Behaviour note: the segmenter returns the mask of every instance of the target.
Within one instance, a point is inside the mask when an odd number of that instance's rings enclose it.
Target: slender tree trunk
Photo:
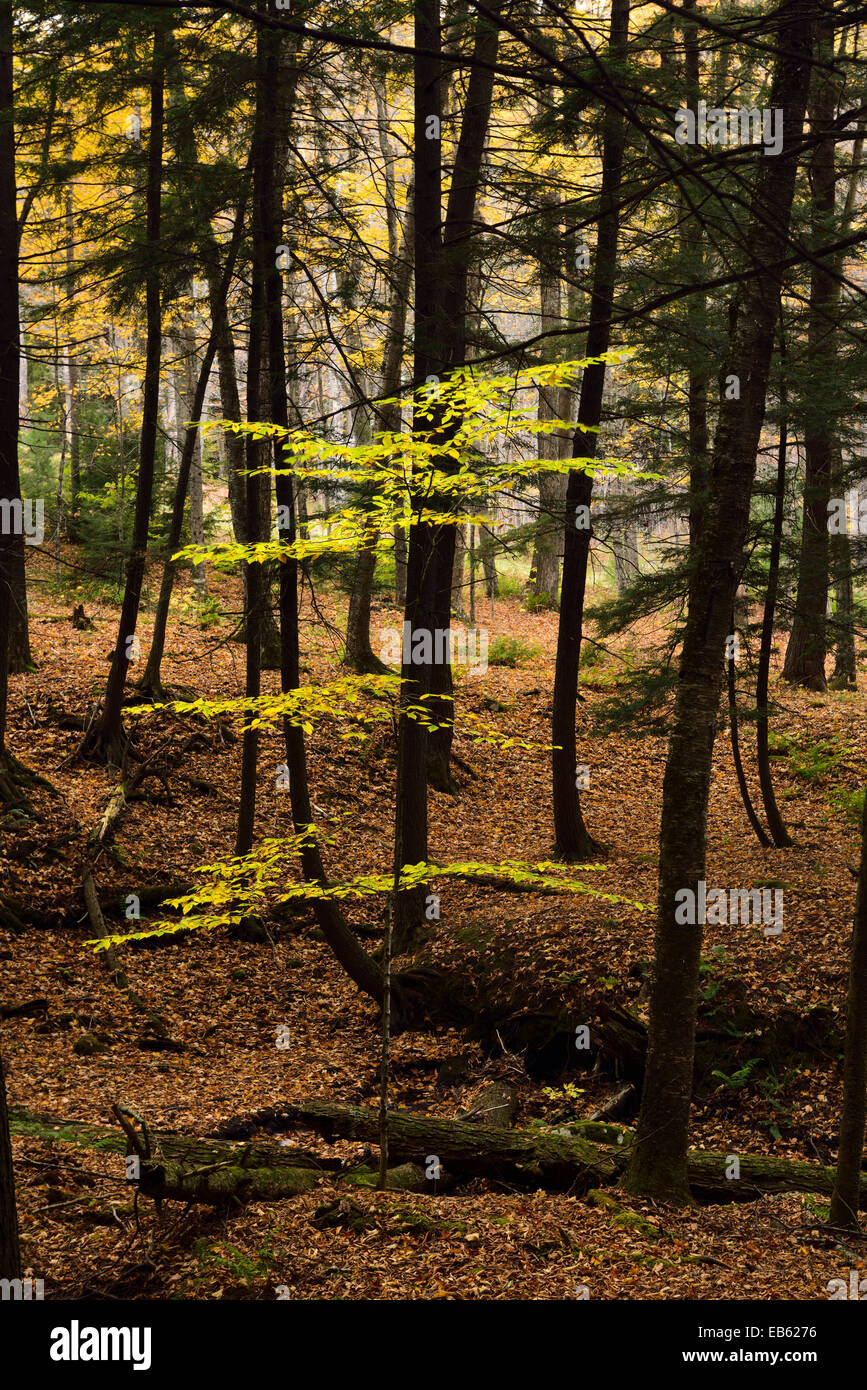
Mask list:
[[[854,688],[857,683],[853,598],[852,559],[849,538],[844,534],[829,536],[831,566],[835,587],[837,636],[835,666],[831,684],[836,689]],[[841,235],[849,231],[856,203],[862,167],[864,131],[861,126],[853,146],[852,167],[841,222]],[[835,494],[841,498],[844,494],[842,452],[839,434],[835,437],[833,468],[836,481]],[[841,280],[835,277],[835,314],[841,298]],[[835,257],[835,271],[839,277],[843,269],[843,253]]]
[[[421,385],[430,376],[442,377],[445,336],[442,318],[442,178],[440,125],[442,117],[441,86],[441,33],[439,0],[416,0],[414,24],[416,52],[414,58],[414,345],[414,380]],[[423,725],[406,711],[430,691],[431,665],[411,661],[416,632],[424,630],[432,637],[436,627],[435,593],[437,528],[425,521],[413,525],[408,540],[404,633],[410,636],[402,644],[400,709],[398,727],[398,763],[402,779],[397,791],[395,853],[399,846],[406,864],[428,860],[427,813],[427,773],[428,732]],[[424,916],[424,890],[403,891],[396,899],[393,930],[394,951],[397,956],[417,940]],[[412,431],[431,431],[433,419],[415,406]],[[418,510],[419,498],[412,497],[413,508]],[[395,862],[396,874],[403,867]]]
[[[829,1214],[830,1225],[857,1231],[860,1187],[867,1113],[867,792],[865,792],[861,829],[861,857],[852,936],[848,993],[847,1024],[843,1076],[843,1091],[836,1176]]]
[[[14,114],[12,80],[10,71],[8,98],[4,90],[3,111],[3,192],[4,205],[11,195],[11,211],[4,206],[2,231],[3,239],[3,301],[0,305],[4,324],[3,371],[15,369],[15,425],[12,433],[12,399],[10,382],[8,402],[3,402],[4,416],[7,409],[10,417],[1,426],[4,439],[2,460],[0,464],[0,497],[14,503],[21,495],[18,449],[20,362],[24,360],[25,402],[27,378],[26,360],[20,350],[17,195],[14,155]],[[16,534],[13,528],[9,535],[0,534],[0,585],[5,590],[6,606],[0,608],[0,664],[4,668],[0,680],[5,684],[8,675],[35,670],[30,647],[25,566],[25,543],[23,534]],[[14,5],[10,2],[3,6],[3,62],[12,63]],[[0,690],[0,758],[3,751],[3,731],[5,727],[5,690]],[[14,326],[15,336],[14,365],[11,353],[11,343],[5,339],[5,331],[12,332]],[[11,170],[4,168],[7,157],[12,159]],[[12,144],[6,148],[7,135]],[[16,249],[13,258],[12,241]]]
[[[768,705],[770,665],[779,577],[780,557],[785,499],[787,432],[787,420],[784,412],[781,420],[778,452],[774,515],[769,561],[768,580],[764,606],[758,665],[756,692],[757,719],[756,734],[758,772],[767,822],[774,845],[778,847],[788,847],[793,843],[782,819],[774,792],[769,753],[769,712]]]
[[[289,421],[282,308],[282,284],[276,265],[276,250],[281,241],[282,220],[279,191],[275,184],[278,112],[286,130],[290,121],[297,77],[296,54],[291,48],[291,64],[281,61],[281,36],[262,27],[257,35],[257,96],[254,141],[254,278],[261,286],[261,300],[268,342],[267,413],[271,422],[286,429]],[[318,922],[328,945],[351,978],[378,1003],[382,1000],[382,978],[375,962],[363,951],[333,900],[319,900],[314,904]],[[298,688],[300,681],[298,605],[298,562],[290,552],[280,565],[281,685],[283,692]],[[313,828],[314,819],[309,790],[303,728],[285,720],[284,733],[293,820],[296,832]],[[286,466],[282,438],[273,441],[280,540],[288,547],[294,544],[297,533],[293,479],[280,471]],[[315,834],[308,834],[301,851],[302,870],[307,881],[325,885],[327,880]]]
[[[407,537],[404,528],[400,526],[394,526],[395,588],[395,605],[402,608],[406,602],[407,547]]]
[[[489,15],[478,15],[473,52],[480,65],[473,67],[468,81],[443,230],[443,271],[441,324],[443,361],[447,371],[460,367],[465,361],[469,311],[469,285],[475,250],[475,221],[482,180],[484,153],[490,121],[494,76],[492,69],[499,46],[498,18],[503,0],[491,0]],[[455,523],[438,526],[434,542],[434,632],[443,634],[443,660],[435,659],[429,678],[431,715],[438,726],[429,735],[427,753],[427,778],[430,785],[447,792],[456,790],[449,767],[454,728],[453,680],[450,656],[451,580],[455,546]]]
[[[155,614],[151,645],[140,688],[159,698],[162,692],[161,664],[164,653],[168,616],[174,580],[175,568],[172,558],[179,546],[182,530],[186,493],[199,431],[194,423],[186,430],[175,489],[167,547],[167,552]],[[221,312],[212,316],[211,330],[190,405],[190,420],[195,421],[201,417],[208,381],[216,352],[221,326],[220,317],[225,315],[225,303],[234,270],[244,220],[246,194],[239,205],[224,272],[212,298],[212,307],[217,304]]]
[[[783,679],[816,691],[826,690],[826,618],[828,595],[828,506],[839,397],[827,389],[836,356],[837,333],[835,309],[839,301],[833,263],[826,258],[814,262],[811,274],[805,396],[805,471],[802,531],[795,612],[783,670]],[[811,132],[817,140],[811,164],[813,199],[813,232],[819,258],[822,240],[831,238],[835,224],[835,76],[821,67],[814,71],[811,101]],[[826,60],[833,55],[833,26],[824,22],[817,46]]]
[[[217,332],[217,353],[221,410],[223,420],[240,423],[242,417],[233,337],[225,303],[221,299],[219,278],[215,266],[208,274],[210,313]],[[243,437],[228,430],[223,436],[226,451],[228,492],[233,532],[237,540],[242,540],[246,534],[246,502],[243,472],[245,465],[245,449]]]
[[[18,241],[15,160],[13,57],[13,5],[0,5],[0,496],[11,501],[21,497],[18,477],[19,367]],[[0,1278],[21,1278],[15,1186],[2,1058],[0,1058]],[[8,694],[8,668],[11,562],[15,538],[0,527],[0,800],[15,802],[18,798],[9,777],[11,769],[5,746]]]
[[[542,605],[553,609],[557,607],[559,595],[560,558],[567,479],[566,474],[541,471],[538,475],[539,501],[539,529],[535,540],[533,566],[535,574],[534,596]],[[555,264],[544,258],[539,266],[540,314],[540,331],[546,332],[559,326],[561,314],[561,292],[559,255]],[[562,392],[556,387],[539,387],[538,417],[541,422],[558,418]],[[558,434],[540,434],[537,439],[540,459],[559,460],[561,441]],[[559,247],[561,242],[560,229],[553,221],[560,197],[553,195],[543,201],[551,220],[545,240],[547,245]],[[542,347],[544,361],[553,361],[556,350]]]
[[[413,265],[413,191],[409,189],[400,244],[392,270],[386,342],[382,367],[382,396],[391,397],[398,395],[405,343],[406,320]],[[372,650],[370,636],[370,609],[379,533],[375,531],[366,544],[359,545],[348,612],[344,663],[359,672],[380,672],[387,669]],[[400,430],[400,412],[397,406],[386,406],[379,410],[379,429],[395,433]]]
[[[691,547],[695,547],[701,527],[706,494],[709,444],[707,399],[708,385],[706,334],[706,297],[698,291],[689,298],[687,309],[689,334],[696,356],[690,363],[688,374],[688,419],[690,483],[689,490],[689,531]],[[704,248],[706,232],[682,189],[683,227],[681,242],[686,274],[698,285],[704,274]],[[693,22],[683,24],[685,104],[695,111],[701,95],[699,61],[699,28]],[[698,146],[685,148],[687,158],[701,159],[704,153]],[[684,0],[683,12],[695,11],[697,0]]]
[[[486,593],[488,598],[494,600],[499,594],[499,583],[493,547],[495,542],[494,533],[489,528],[482,526],[480,530],[480,543],[479,547],[480,559],[485,579]],[[481,539],[482,534],[487,538]]]
[[[454,560],[452,574],[452,592],[451,607],[461,620],[466,620],[467,606],[467,591],[465,585],[465,576],[467,553],[468,548],[467,537],[470,528],[465,525],[460,525],[456,527]]]
[[[78,366],[70,348],[66,360],[67,407],[66,411],[69,443],[70,487],[69,505],[67,511],[67,536],[73,541],[77,539],[79,497],[81,490],[79,408],[78,390],[79,382]],[[66,259],[69,293],[73,293],[75,225],[72,183],[68,183],[65,192],[65,214],[67,245]]]
[[[19,410],[19,317],[18,250],[13,101],[13,31],[12,4],[0,6],[0,497],[20,504],[20,483],[18,457]],[[16,795],[7,780],[9,760],[5,744],[8,706],[8,683],[15,552],[24,539],[0,526],[0,794],[3,800],[16,800]]]
[[[159,386],[161,343],[160,263],[159,258],[164,128],[165,34],[157,27],[153,40],[149,142],[146,198],[147,242],[145,270],[147,328],[143,407],[139,454],[139,472],[130,556],[127,563],[126,583],[116,645],[101,714],[82,747],[88,756],[121,765],[127,745],[122,725],[122,705],[127,672],[131,659],[145,569],[153,488],[159,406]]]
[[[727,681],[730,723],[730,731],[733,761],[742,802],[749,822],[760,844],[764,847],[769,847],[771,843],[755,811],[747,783],[740,750],[737,708],[736,675],[736,663],[734,649],[730,648],[727,661]],[[729,633],[733,636],[738,634],[737,614],[733,610]]]
[[[836,648],[834,672],[830,684],[836,690],[855,689],[857,684],[856,656],[854,632],[853,585],[849,539],[845,534],[829,537],[832,573],[834,577],[836,608],[835,620],[836,636]]]
[[[255,162],[262,154],[254,154],[252,226],[253,250],[247,378],[247,420],[249,425],[262,419],[263,385],[262,381],[263,351],[265,346],[264,239],[261,223],[261,196],[257,191],[257,181],[262,175]],[[264,565],[258,561],[244,560],[245,630],[245,696],[254,701],[261,693],[261,660],[265,606],[269,598]],[[241,856],[250,853],[254,838],[259,731],[247,722],[242,737],[241,780],[235,854]],[[261,503],[261,479],[255,471],[263,467],[267,455],[265,442],[247,434],[245,451],[245,544],[252,545],[265,540]],[[260,29],[257,50],[257,74],[256,78],[257,124],[265,119],[260,109],[267,100],[264,73],[265,57]]]
[[[598,848],[584,825],[576,781],[576,730],[577,694],[584,602],[591,533],[588,520],[593,480],[587,472],[573,469],[568,474],[563,564],[552,718],[552,789],[557,853],[572,860],[588,857]],[[625,121],[617,111],[608,108],[604,120],[600,205],[586,354],[595,358],[609,350],[620,218],[619,195],[625,139]],[[599,434],[581,427],[600,425],[606,368],[602,362],[584,368],[572,456],[594,458]],[[611,0],[610,55],[615,62],[624,58],[628,44],[629,0]]]
[[[721,400],[704,518],[689,586],[688,611],[663,790],[658,906],[647,1062],[638,1126],[627,1181],[632,1192],[688,1204],[687,1156],[702,925],[677,921],[675,896],[688,889],[697,903],[698,883],[705,878],[708,798],[726,639],[743,557],[780,289],[778,274],[763,268],[741,286],[736,297],[724,373],[740,377],[740,400]],[[751,266],[773,266],[782,261],[786,252],[811,55],[811,9],[809,0],[795,0],[779,30],[779,49],[769,101],[770,108],[783,110],[783,152],[773,159],[759,159],[754,205],[745,245]]]
[[[183,406],[186,420],[195,421],[202,417],[209,378],[204,378],[200,400],[198,394],[198,384],[195,371],[195,346],[192,326],[186,323],[179,334],[179,342],[184,354],[184,383]],[[201,433],[197,426],[194,430],[193,451],[189,476],[189,519],[191,544],[204,546],[204,509],[202,463],[203,459]],[[207,568],[204,560],[193,564],[192,580],[199,604],[203,602],[207,594]],[[186,431],[184,441],[186,447]]]

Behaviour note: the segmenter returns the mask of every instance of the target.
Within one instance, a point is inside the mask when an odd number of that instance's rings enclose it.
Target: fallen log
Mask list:
[[[462,1175],[507,1177],[545,1187],[582,1189],[616,1183],[627,1164],[633,1132],[601,1121],[571,1124],[569,1135],[500,1129],[394,1111],[389,1116],[389,1150],[397,1157],[423,1162],[419,1155],[436,1154],[445,1168]],[[763,1155],[741,1155],[690,1150],[688,1157],[688,1177],[694,1195],[706,1201],[728,1202],[752,1200],[768,1193],[799,1192],[829,1194],[833,1191],[835,1168]],[[377,1140],[378,1114],[374,1111],[315,1100],[286,1107],[286,1122],[307,1125],[328,1136]],[[860,1209],[867,1209],[867,1177],[861,1182]],[[598,1149],[588,1135],[606,1143],[611,1149]],[[727,1173],[736,1171],[738,1177],[727,1177]]]
[[[340,1159],[323,1159],[302,1149],[274,1144],[244,1144],[215,1141],[157,1131],[150,1131],[156,1156],[179,1164],[196,1165],[234,1164],[240,1166],[242,1154],[245,1167],[289,1168],[298,1167],[324,1172],[340,1170],[343,1165]],[[63,1121],[37,1114],[21,1108],[10,1109],[10,1128],[12,1133],[28,1137],[72,1143],[87,1149],[126,1154],[129,1147],[127,1137],[115,1127],[76,1121]]]
[[[389,1151],[404,1162],[389,1173],[389,1186],[414,1189],[418,1174],[407,1171],[409,1163],[423,1169],[430,1154],[456,1177],[505,1178],[519,1186],[586,1191],[598,1186],[615,1186],[626,1166],[634,1131],[609,1123],[586,1121],[570,1124],[568,1134],[511,1130],[396,1111],[389,1113]],[[276,1177],[251,1186],[244,1181],[253,1172],[303,1171],[313,1177],[371,1185],[370,1169],[346,1169],[339,1159],[322,1159],[309,1152],[270,1144],[239,1144],[154,1132],[150,1137],[157,1157],[142,1157],[142,1171],[150,1163],[164,1170],[164,1188],[161,1194],[155,1176],[150,1194],[208,1203],[220,1193],[220,1200],[275,1200],[281,1195],[292,1195],[293,1181],[289,1178],[282,1193]],[[800,1192],[830,1196],[834,1187],[835,1168],[763,1155],[741,1155],[691,1150],[688,1156],[688,1175],[693,1194],[699,1201],[727,1203],[754,1200],[766,1194]],[[314,1100],[292,1105],[272,1114],[286,1127],[308,1127],[331,1137],[353,1138],[376,1144],[379,1132],[378,1111]],[[10,1111],[10,1130],[15,1135],[71,1142],[90,1149],[126,1154],[130,1147],[128,1138],[113,1127],[49,1119],[18,1108]],[[235,1173],[235,1177],[200,1185],[183,1180],[197,1169]],[[861,1182],[859,1208],[867,1211],[867,1176]]]
[[[83,892],[91,924],[96,936],[102,939],[108,938],[110,934],[105,923],[100,906],[93,874],[88,866],[83,879]],[[110,976],[117,988],[125,990],[129,988],[128,978],[120,966],[113,945],[108,945],[103,954]]]
[[[599,1185],[616,1180],[618,1167],[614,1156],[599,1150],[585,1139],[554,1134],[538,1134],[394,1111],[388,1115],[389,1152],[396,1158],[423,1164],[429,1155],[435,1155],[443,1166],[456,1175],[505,1177],[528,1186],[577,1187]],[[319,1101],[310,1101],[286,1107],[284,1114],[288,1123],[304,1124],[329,1137],[351,1138],[378,1143],[379,1119],[377,1111]]]
[[[138,1186],[142,1194],[157,1200],[179,1200],[217,1206],[281,1200],[312,1188],[323,1179],[360,1186],[376,1186],[376,1173],[366,1166],[347,1168],[342,1160],[322,1158],[305,1150],[280,1145],[218,1142],[148,1130],[144,1139],[127,1124],[125,1133],[109,1126],[73,1121],[59,1121],[18,1108],[10,1111],[10,1131],[16,1135],[71,1143],[89,1150],[126,1155],[134,1151],[140,1160]],[[388,1170],[387,1189],[422,1193],[428,1188],[424,1172],[418,1165],[406,1164]]]
[[[280,1200],[308,1190],[320,1181],[320,1176],[313,1169],[291,1166],[274,1168],[219,1165],[198,1169],[166,1161],[144,1161],[140,1166],[139,1189],[141,1193],[157,1200],[168,1199],[214,1206],[239,1205],[250,1202]]]

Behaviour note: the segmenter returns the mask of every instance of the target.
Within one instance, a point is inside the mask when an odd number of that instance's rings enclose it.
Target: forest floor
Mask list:
[[[232,940],[222,928],[120,953],[133,990],[162,1016],[177,1050],[151,1050],[139,1010],[94,956],[81,886],[87,836],[104,810],[118,773],[73,759],[81,734],[58,723],[58,712],[86,717],[103,688],[119,613],[112,604],[86,599],[94,631],[75,631],[68,615],[81,596],[34,581],[30,634],[38,670],[11,680],[10,747],[61,794],[35,796],[41,822],[6,820],[0,851],[3,893],[43,918],[24,932],[0,931],[0,1006],[44,999],[40,1011],[1,1022],[10,1106],[67,1120],[112,1123],[111,1105],[122,1100],[156,1128],[203,1136],[232,1118],[312,1097],[375,1106],[380,1052],[375,1011],[334,961],[309,913],[271,924],[263,945]],[[277,1298],[472,1298],[825,1299],[827,1283],[863,1261],[816,1234],[823,1203],[797,1194],[678,1212],[629,1199],[656,1231],[581,1196],[523,1192],[478,1179],[451,1195],[351,1192],[368,1219],[322,1228],[313,1215],[339,1193],[328,1181],[301,1196],[231,1214],[130,1200],[121,1157],[17,1135],[14,1140],[24,1264],[51,1297]],[[717,743],[709,822],[708,885],[783,887],[784,931],[767,937],[757,925],[706,928],[702,985],[705,1022],[737,1025],[747,1041],[736,1068],[709,1067],[699,1081],[691,1128],[695,1148],[832,1162],[840,1105],[840,1056],[858,845],[853,796],[867,781],[864,674],[859,692],[809,695],[775,684],[776,787],[795,847],[761,849],[745,820],[725,731]],[[543,897],[441,879],[441,920],[433,925],[424,956],[531,1010],[559,1010],[572,1030],[612,1004],[644,1014],[654,911],[591,896]],[[457,711],[458,793],[430,795],[431,859],[548,860],[553,855],[548,746],[557,619],[510,598],[480,603],[477,621],[532,648],[517,666],[467,672],[459,681]],[[178,749],[199,732],[165,786],[150,780],[95,866],[102,899],[192,877],[192,869],[232,854],[240,749],[211,724],[163,712],[133,716],[142,750]],[[640,646],[663,646],[664,630],[647,623],[583,673],[579,746],[592,774],[583,802],[588,827],[605,844],[604,871],[586,875],[592,886],[638,903],[654,904],[665,741],[643,728],[603,735],[593,729],[594,711]],[[556,1065],[451,1032],[405,1033],[393,1041],[392,1105],[451,1119],[468,1109],[481,1085],[498,1078],[517,1090],[519,1126],[556,1125],[588,1115],[618,1087],[616,1068]],[[360,741],[339,740],[327,719],[308,738],[311,789],[332,878],[389,870],[391,853],[395,748],[390,721]],[[190,605],[173,607],[163,678],[213,700],[241,693],[244,656],[225,620],[202,630]],[[343,600],[306,590],[301,640],[311,681],[338,677]],[[291,832],[288,795],[275,784],[282,753],[279,733],[264,731],[260,750],[259,837]],[[471,740],[461,710],[518,741],[507,750]],[[382,929],[382,905],[371,897],[346,909],[353,924]],[[241,606],[236,580],[211,574],[211,588],[226,610]],[[304,1147],[361,1159],[366,1146],[345,1141],[330,1146],[303,1134]],[[401,614],[379,594],[371,630],[400,626]],[[741,738],[750,782],[757,797],[752,726]],[[146,607],[139,630],[143,669],[153,615]],[[746,1044],[770,1030],[777,1042],[751,1049]],[[279,1026],[289,1026],[289,1047],[275,1045]],[[279,677],[268,671],[262,689],[276,692]]]

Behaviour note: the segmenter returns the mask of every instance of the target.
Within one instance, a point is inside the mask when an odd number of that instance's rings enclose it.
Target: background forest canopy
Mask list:
[[[330,959],[363,995],[380,1074],[367,1120],[332,1106],[332,1130],[379,1144],[380,1184],[407,1144],[389,1129],[390,1046],[401,1035],[455,1029],[482,1047],[555,1053],[582,1028],[630,1095],[615,1117],[635,1121],[626,1141],[572,1128],[576,1151],[536,1153],[536,1170],[682,1204],[727,1185],[689,1151],[701,1091],[748,1085],[758,1024],[713,1012],[702,927],[763,922],[765,958],[779,962],[801,907],[785,865],[811,843],[790,813],[790,783],[852,773],[828,792],[841,845],[866,813],[863,757],[836,730],[861,710],[867,525],[864,181],[867,63],[859,6],[849,1],[418,0],[404,3],[0,3],[0,30],[0,809],[9,843],[53,825],[59,796],[81,829],[73,892],[112,984],[144,1009],[123,962],[142,948],[178,950],[197,928],[255,942],[307,912]],[[619,962],[615,1003],[569,998],[570,975],[503,997],[502,957],[481,948],[474,976],[454,962],[446,902],[454,888],[528,903],[541,934],[547,898],[644,941],[644,960]],[[755,1167],[752,1183],[828,1193],[834,1229],[858,1227],[867,1080],[867,905],[859,891],[852,940],[836,1173],[807,1188],[797,1138],[771,1123],[773,1141],[791,1139],[789,1176]],[[170,791],[195,745],[234,760],[187,782],[225,805],[201,854],[131,884],[114,838],[151,778]],[[646,771],[646,815],[660,807],[651,881],[624,861],[600,797],[613,744]],[[77,649],[108,663],[69,690],[42,690],[46,634],[72,607]],[[524,840],[507,833],[508,797],[473,806],[476,839],[447,833],[497,764],[536,799]],[[356,793],[369,781],[389,825],[352,857],[359,809],[334,811],[321,785],[345,761]],[[748,883],[708,889],[722,783],[733,788],[725,827],[757,860]],[[0,923],[13,934],[29,928],[21,865],[0,897]],[[485,683],[528,668],[546,690],[531,719],[515,706],[544,692]],[[755,914],[773,890],[773,919],[706,916],[707,892]],[[66,729],[56,777],[35,749],[40,727]],[[809,709],[825,709],[834,728],[811,736]],[[106,925],[120,894],[127,919]],[[0,1123],[0,1176],[10,1149]]]

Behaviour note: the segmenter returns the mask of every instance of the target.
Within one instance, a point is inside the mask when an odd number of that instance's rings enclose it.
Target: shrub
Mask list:
[[[515,668],[523,663],[532,661],[539,656],[539,649],[517,638],[509,637],[496,637],[490,644],[488,652],[488,665]]]

